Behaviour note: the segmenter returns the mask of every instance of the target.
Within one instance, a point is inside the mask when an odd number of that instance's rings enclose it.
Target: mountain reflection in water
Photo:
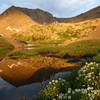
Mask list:
[[[66,74],[67,76],[70,75],[71,72],[69,71],[66,72],[62,72],[56,73],[53,77],[52,76],[50,80],[45,81],[41,83],[34,83],[27,85],[26,85],[19,87],[15,87],[12,85],[8,83],[4,80],[1,78],[0,79],[0,100],[21,100],[18,98],[25,97],[23,96],[27,97],[32,98],[28,100],[36,100],[36,98],[37,98],[39,93],[42,88],[46,86],[46,84],[49,84],[47,83],[53,79],[55,79],[53,80],[60,78],[58,77],[63,78]]]

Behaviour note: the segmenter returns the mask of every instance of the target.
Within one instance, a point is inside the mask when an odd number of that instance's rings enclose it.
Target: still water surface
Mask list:
[[[4,79],[0,78],[0,100],[19,100],[20,97],[22,97],[26,96],[30,98],[36,98],[39,92],[42,87],[41,83],[34,83],[32,84],[19,87],[17,87],[17,88],[3,80]]]

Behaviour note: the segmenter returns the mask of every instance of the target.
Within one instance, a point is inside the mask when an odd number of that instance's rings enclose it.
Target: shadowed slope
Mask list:
[[[53,15],[48,12],[44,11],[40,9],[32,9],[24,8],[16,7],[17,10],[21,11],[30,17],[32,20],[42,24],[49,23],[53,23],[55,20],[53,16]]]

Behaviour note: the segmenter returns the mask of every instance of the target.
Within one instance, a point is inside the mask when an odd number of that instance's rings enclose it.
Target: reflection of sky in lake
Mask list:
[[[17,88],[11,85],[2,79],[0,77],[0,100],[18,100],[20,96],[21,97],[26,96],[28,97],[35,98],[35,97],[38,93],[40,90],[42,86],[41,83],[35,83],[28,85],[27,85],[20,87]]]

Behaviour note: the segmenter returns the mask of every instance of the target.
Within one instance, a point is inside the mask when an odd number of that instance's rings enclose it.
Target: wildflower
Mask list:
[[[71,99],[71,96],[68,96],[68,99]]]
[[[75,94],[75,91],[72,91],[72,94]]]
[[[55,98],[52,100],[57,100]]]
[[[68,88],[68,91],[66,92],[71,93],[71,88]]]
[[[95,85],[95,83],[92,83],[92,85]]]
[[[58,83],[58,80],[55,80],[55,83]]]
[[[90,77],[88,80],[89,81],[91,81]]]
[[[65,82],[67,81],[63,79],[62,81]]]
[[[58,79],[61,80],[61,78]]]
[[[52,82],[55,82],[55,80],[52,80]]]
[[[82,93],[84,94],[88,92],[87,91],[86,89],[82,89]]]
[[[48,83],[51,84],[51,82]]]
[[[90,62],[90,65],[95,64],[92,62]]]
[[[75,89],[76,92],[80,92],[80,89]]]
[[[86,66],[88,63],[89,62],[86,62]]]
[[[93,68],[95,67],[91,67],[91,70],[95,69]]]
[[[90,92],[89,94],[88,92],[88,96],[91,96]]]
[[[60,93],[59,95],[59,99],[62,99],[64,95],[65,94]]]
[[[60,95],[57,94],[56,96],[58,97]]]
[[[99,78],[97,75],[96,78]]]
[[[85,87],[84,83],[82,86]]]
[[[93,90],[93,87],[88,87],[87,90]]]

